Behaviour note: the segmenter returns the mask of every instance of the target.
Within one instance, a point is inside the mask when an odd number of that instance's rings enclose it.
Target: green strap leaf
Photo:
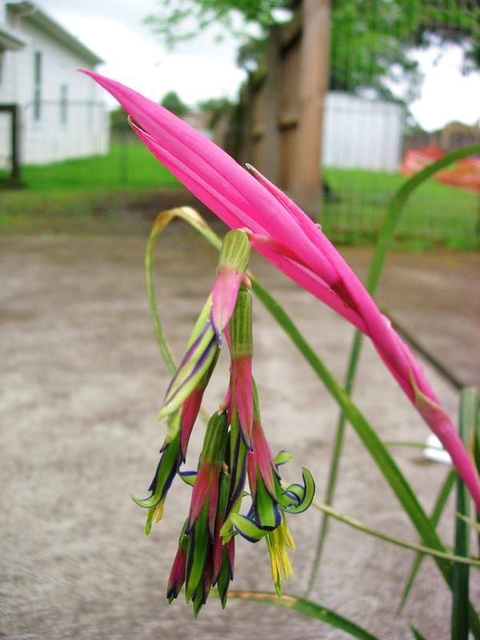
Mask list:
[[[360,521],[338,511],[328,505],[317,502],[313,502],[312,507],[317,509],[348,526],[349,526],[362,532],[400,547],[417,552],[422,558],[426,555],[447,560],[453,562],[478,567],[480,568],[480,559],[469,556],[454,555],[450,553],[438,551],[434,549],[420,545],[415,544],[370,527]]]
[[[439,491],[430,519],[433,527],[437,526],[446,505],[457,476],[455,469],[450,469]],[[425,556],[419,552],[414,561],[402,595],[401,601],[397,613],[401,612],[407,601],[417,575],[423,562]]]
[[[228,594],[229,598],[234,598],[255,603],[271,605],[294,611],[300,614],[322,622],[338,629],[360,640],[379,640],[377,637],[350,620],[338,614],[334,611],[321,605],[301,597],[285,594],[280,598],[274,593],[255,591],[230,591]]]
[[[342,410],[393,491],[426,546],[445,554],[446,550],[434,527],[419,502],[417,496],[380,438],[350,397],[337,381],[306,340],[293,321],[277,301],[256,281],[252,280],[253,290],[295,345]],[[448,586],[452,588],[450,562],[436,556],[435,561]],[[480,620],[474,607],[470,604],[470,628],[476,639],[480,639]]]
[[[289,316],[274,298],[250,275],[252,280],[252,287],[257,296],[287,334],[343,411],[372,457],[397,497],[406,513],[426,546],[442,553],[446,551],[434,527],[421,506],[414,492],[384,445],[363,415],[332,375],[308,343]],[[221,241],[202,220],[198,229],[207,240],[220,251]],[[448,586],[452,589],[451,576],[451,565],[447,560],[436,557],[435,561]],[[473,606],[469,603],[470,619],[470,628],[476,639],[480,639],[480,620]],[[469,154],[464,151],[462,158]],[[480,148],[477,144],[476,151]]]
[[[461,513],[457,513],[457,517],[461,519],[465,522],[471,527],[477,531],[480,532],[480,522],[477,521],[467,517]]]
[[[413,192],[423,183],[439,171],[460,159],[480,153],[480,145],[476,144],[455,151],[432,163],[405,181],[392,198],[389,203],[387,211],[375,248],[367,279],[366,287],[368,292],[373,296],[377,287],[382,272],[386,257],[393,241],[395,230],[403,212],[406,203]],[[337,424],[324,500],[328,505],[332,505],[338,477],[347,421],[346,412],[342,410]],[[345,390],[348,395],[352,394],[363,341],[363,334],[356,330],[350,352],[345,380]],[[328,516],[324,515],[320,527],[314,561],[312,565],[306,596],[311,592],[320,564],[328,529]]]
[[[469,632],[469,614],[468,610],[469,594],[469,566],[454,565],[452,572],[453,598],[452,604],[451,635],[451,640],[468,640]],[[467,449],[474,436],[474,427],[478,412],[478,398],[476,389],[470,388],[462,390],[460,398],[459,427],[460,435]],[[461,556],[469,556],[470,530],[466,522],[458,517],[455,522],[455,554]],[[467,518],[470,516],[470,497],[467,489],[462,480],[458,476],[457,481],[456,508],[458,513]]]
[[[200,215],[193,209],[189,207],[180,207],[161,212],[157,217],[150,233],[145,254],[145,271],[148,300],[153,321],[155,334],[160,353],[170,373],[175,374],[177,367],[173,353],[164,332],[157,305],[154,287],[154,252],[155,242],[168,225],[176,218],[180,218],[190,225],[218,250],[221,249],[222,243],[220,239],[210,228]]]
[[[413,636],[415,640],[426,640],[425,636],[422,635],[418,629],[417,629],[413,626],[410,627]]]

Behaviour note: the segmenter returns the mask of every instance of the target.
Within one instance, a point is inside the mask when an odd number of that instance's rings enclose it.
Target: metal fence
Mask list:
[[[4,176],[11,176],[13,171],[18,182],[22,182],[22,172],[27,167],[40,166],[45,167],[69,160],[107,154],[109,150],[109,121],[105,106],[102,102],[90,101],[71,101],[63,100],[38,100],[22,105],[8,105],[15,108],[15,118],[8,120],[9,110],[0,108],[0,169]]]
[[[364,90],[348,91],[348,86],[355,78],[368,76],[368,69],[375,69],[376,57],[381,55],[383,34],[375,30],[376,23],[384,22],[387,3],[378,1],[368,3],[369,18],[361,22],[344,20],[341,33],[332,38],[330,56],[331,62],[330,85],[324,124],[323,166],[324,180],[322,225],[334,239],[346,241],[376,238],[388,202],[403,180],[400,170],[406,150],[433,147],[445,153],[466,145],[480,142],[480,127],[448,122],[432,132],[427,118],[423,129],[415,119],[410,108],[411,100],[406,99],[403,103],[393,97],[399,86],[383,82],[383,91]],[[432,181],[419,189],[408,204],[398,230],[399,237],[415,242],[444,243],[454,246],[479,246],[480,191],[468,191]],[[443,57],[453,55],[460,59],[459,46],[469,40],[473,60],[476,52],[478,66],[479,4],[472,0],[423,0],[406,0],[401,6],[405,16],[418,21],[419,27],[409,33],[408,24],[404,25],[406,33],[396,32],[394,27],[383,36],[397,38],[402,43],[403,51],[411,52],[423,59],[421,52],[433,52],[441,66]],[[419,71],[424,77],[420,87],[426,98],[431,77],[436,68],[421,65]],[[371,30],[370,43],[364,45],[360,54],[355,48],[360,27]],[[453,105],[460,100],[447,87],[446,98]],[[329,99],[336,103],[329,114]],[[397,3],[390,3],[393,11]],[[438,102],[434,112],[442,106]],[[389,71],[395,71],[393,62]]]
[[[405,150],[434,145],[445,152],[480,139],[479,127],[452,124],[437,131],[423,131],[413,121],[406,102],[395,101],[389,91],[352,90],[356,79],[374,64],[379,48],[380,36],[371,37],[359,56],[352,43],[358,40],[359,21],[343,19],[342,30],[332,30],[330,53],[330,87],[323,109],[325,116],[322,146],[323,167],[318,159],[318,175],[322,174],[321,225],[334,240],[349,242],[374,239],[380,227],[389,200],[404,180],[399,170]],[[62,187],[89,188],[153,188],[171,187],[176,185],[137,142],[135,136],[127,129],[109,130],[107,113],[102,103],[59,100],[28,105],[19,112],[19,142],[22,178],[28,187],[51,189]],[[479,245],[480,193],[430,181],[412,197],[399,228],[399,237],[412,242],[446,243],[452,246],[473,247]],[[376,13],[388,6],[401,6],[406,15],[416,11],[422,11],[422,31],[410,35],[396,34],[405,49],[416,48],[422,39],[440,54],[461,41],[478,17],[478,3],[472,0],[407,0],[403,3],[364,0],[369,13],[368,27],[375,33]],[[286,66],[285,77],[277,82],[281,86],[278,156],[275,162],[286,185],[292,165],[291,128],[296,110],[294,60],[298,40],[294,32],[291,40],[281,40],[286,48],[280,61]],[[264,121],[247,113],[244,119],[236,120],[237,133],[249,135],[254,143],[250,156],[241,158],[254,163],[259,160],[258,142]],[[0,175],[6,176],[12,162],[11,139],[6,114],[0,112]],[[331,5],[333,21],[338,19],[338,8],[345,4],[339,0]],[[252,101],[251,108],[258,117],[260,106]]]

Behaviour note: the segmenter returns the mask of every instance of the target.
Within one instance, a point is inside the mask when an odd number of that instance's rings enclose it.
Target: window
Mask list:
[[[66,84],[60,85],[60,120],[61,124],[66,125],[68,121],[68,88]]]
[[[37,51],[34,54],[34,90],[33,103],[34,119],[38,122],[41,118],[41,91],[42,69],[42,56],[41,52]]]

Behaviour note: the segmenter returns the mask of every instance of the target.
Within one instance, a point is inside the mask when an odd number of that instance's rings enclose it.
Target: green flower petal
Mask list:
[[[203,575],[209,547],[208,516],[208,504],[203,509],[195,523],[193,530],[188,537],[187,561],[186,578],[186,599],[189,603],[194,597]]]
[[[273,461],[276,466],[279,466],[284,464],[292,460],[293,459],[293,455],[287,451],[281,450],[275,457]]]
[[[287,513],[296,514],[303,512],[310,506],[313,500],[315,492],[315,483],[312,475],[306,467],[302,467],[302,475],[304,484],[304,488],[297,484],[289,485],[280,500],[280,508]],[[296,501],[288,496],[289,493],[293,494],[297,497]]]
[[[234,529],[243,537],[252,542],[257,542],[262,539],[266,534],[268,532],[260,527],[247,517],[239,514],[231,514],[229,519]]]

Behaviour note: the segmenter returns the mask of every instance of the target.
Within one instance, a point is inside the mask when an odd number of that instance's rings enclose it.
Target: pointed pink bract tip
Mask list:
[[[247,171],[216,145],[160,105],[118,82],[107,78],[89,69],[78,70],[90,77],[112,94],[142,129],[136,133],[156,157],[195,195],[222,220],[232,228],[248,227],[255,234],[264,235],[289,248],[288,257],[265,246],[258,246],[259,252],[295,282],[324,302],[369,336],[390,371],[410,400],[415,401],[410,379],[411,370],[419,371],[418,365],[407,352],[404,343],[395,331],[387,326],[377,306],[354,273],[335,248],[313,222],[293,201],[252,166],[247,164]],[[441,430],[437,415],[425,412],[423,416],[434,432],[440,432],[441,439],[480,510],[480,484],[476,470],[450,419],[442,417]],[[418,378],[420,391],[436,404],[436,398],[424,375]],[[249,424],[243,434],[249,440]],[[291,259],[289,255],[301,257],[300,261]]]

